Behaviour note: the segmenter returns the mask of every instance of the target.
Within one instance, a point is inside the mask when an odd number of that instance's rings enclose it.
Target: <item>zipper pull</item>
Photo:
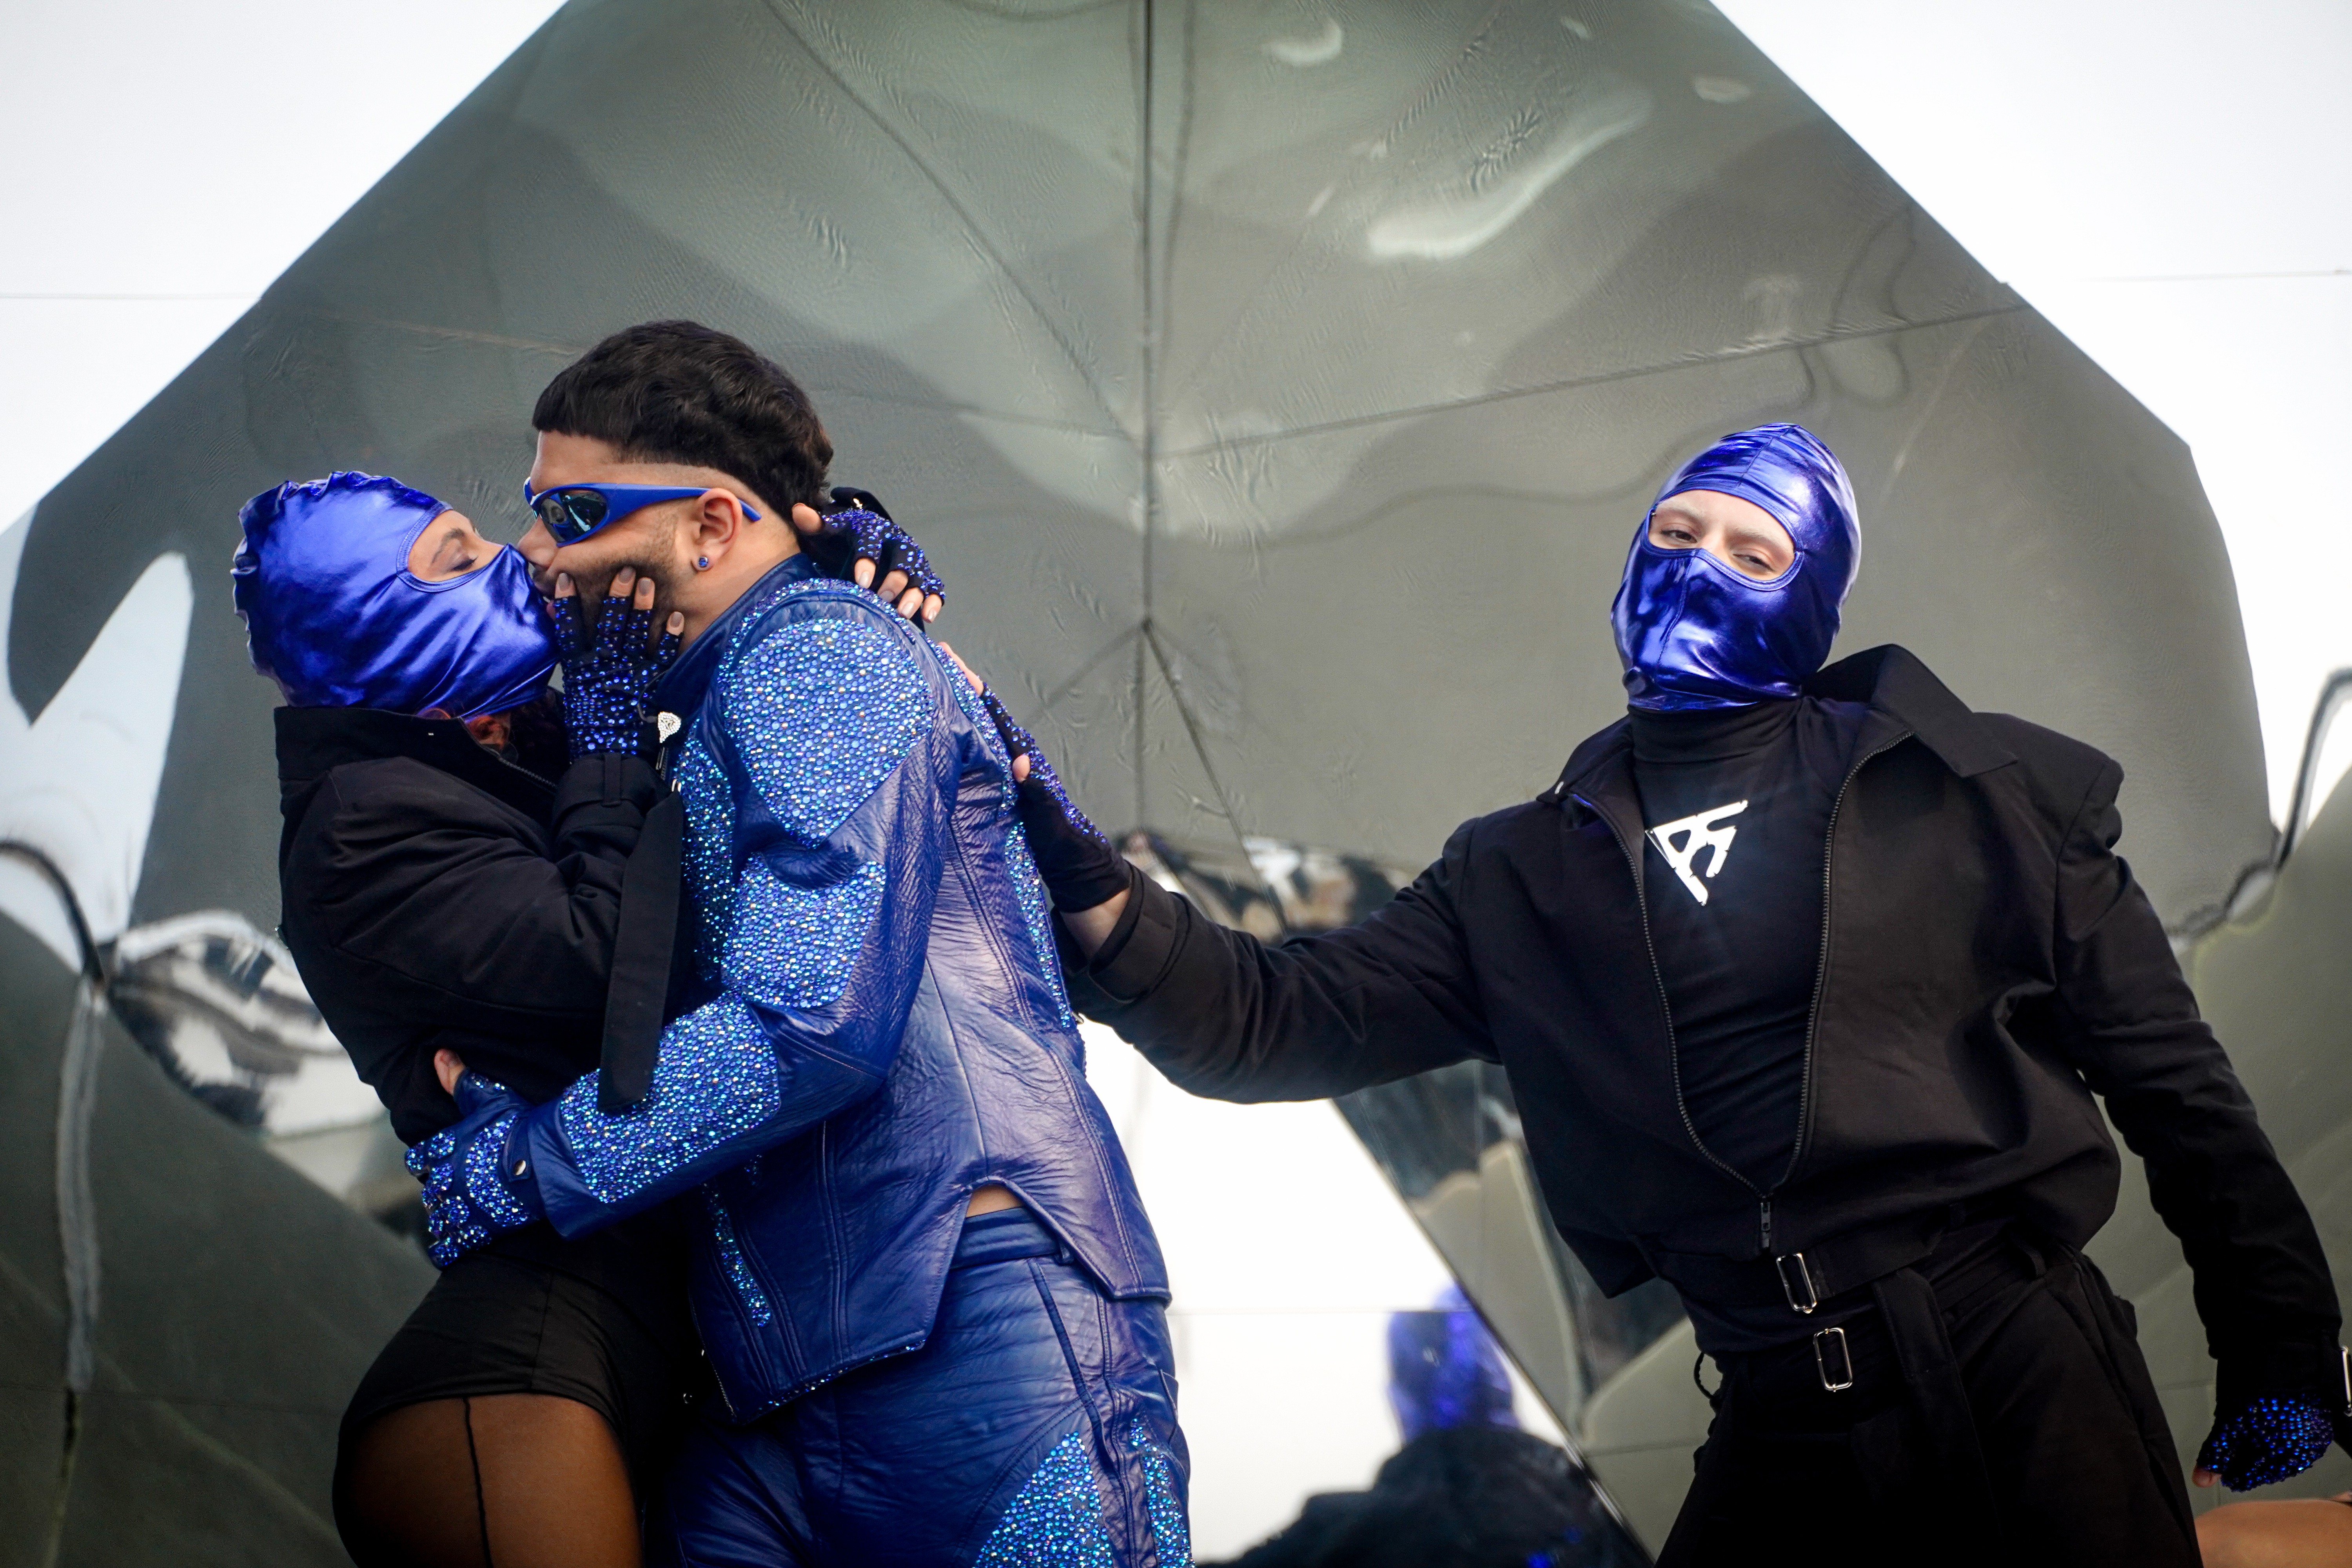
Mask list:
[[[678,786],[672,777],[673,749],[671,742],[682,727],[682,720],[676,713],[662,711],[656,714],[654,721],[656,733],[656,748],[654,765],[657,777],[671,784],[674,792]]]
[[[1772,1252],[1772,1221],[1770,1198],[1767,1196],[1759,1198],[1759,1211],[1761,1250],[1767,1257]]]

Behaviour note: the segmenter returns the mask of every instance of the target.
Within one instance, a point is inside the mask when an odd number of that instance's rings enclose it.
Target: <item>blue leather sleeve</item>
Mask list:
[[[649,1093],[626,1114],[599,1111],[594,1073],[526,1116],[521,1130],[546,1216],[567,1236],[593,1229],[697,1184],[804,1131],[877,1089],[894,1058],[919,982],[948,823],[941,783],[924,746],[938,721],[937,698],[905,633],[884,620],[877,600],[837,583],[799,586],[743,633],[717,672],[697,738],[708,760],[679,770],[696,834],[725,836],[732,879],[696,890],[719,960],[720,993],[666,1029]]]

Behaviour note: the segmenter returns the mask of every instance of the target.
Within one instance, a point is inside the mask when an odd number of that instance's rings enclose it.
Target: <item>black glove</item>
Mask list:
[[[824,515],[819,532],[802,535],[801,545],[825,576],[854,582],[858,561],[872,562],[874,569],[869,584],[877,589],[893,572],[903,573],[908,585],[928,598],[944,599],[944,585],[929,565],[922,547],[892,520],[881,502],[867,490],[835,486],[830,493],[837,510]]]
[[[680,649],[680,634],[666,629],[657,640],[652,637],[655,610],[635,608],[625,595],[605,597],[593,636],[583,625],[576,595],[554,600],[556,637],[564,669],[563,707],[568,752],[572,761],[593,752],[645,753],[650,739],[646,709],[652,691]]]
[[[1013,758],[1030,758],[1029,776],[1016,786],[1016,808],[1033,857],[1055,909],[1069,913],[1095,908],[1129,888],[1129,864],[1070,799],[1034,737],[1013,719],[992,690],[983,689],[981,698]]]

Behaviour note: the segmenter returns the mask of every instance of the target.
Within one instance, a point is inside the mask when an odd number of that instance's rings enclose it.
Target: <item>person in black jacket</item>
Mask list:
[[[289,699],[276,715],[282,804],[283,935],[321,1013],[412,1145],[458,1119],[447,1089],[468,1066],[534,1100],[551,1097],[598,1063],[625,886],[647,815],[666,791],[639,751],[637,703],[677,647],[678,616],[654,636],[653,580],[619,574],[589,644],[571,600],[562,718],[544,689],[559,647],[525,565],[440,502],[386,478],[342,473],[265,492],[247,506],[234,581],[256,664]],[[334,1503],[346,1546],[361,1564],[635,1564],[639,1510],[704,1380],[686,1303],[684,1240],[658,1211],[570,1241],[541,1225],[520,1227],[446,1270],[362,1381],[345,1416]],[[913,542],[888,526],[826,542],[840,565],[888,592],[908,582],[937,587]],[[803,445],[791,450],[821,479],[824,458]],[[799,541],[781,531],[768,547],[789,555]],[[819,522],[805,506],[793,514],[803,533]]]
[[[1475,1056],[1506,1067],[1552,1216],[1605,1291],[1668,1279],[1724,1377],[1692,1490],[1661,1561],[1676,1565],[1748,1556],[1767,1521],[1801,1529],[1809,1563],[1876,1562],[1898,1545],[1915,1556],[2153,1564],[2197,1562],[2188,1499],[2126,1305],[2080,1251],[2113,1211],[2120,1163],[2097,1101],[2146,1163],[2154,1204],[2184,1247],[2219,1374],[2216,1422],[2197,1476],[2241,1488],[2284,1479],[2315,1463],[2352,1409],[2336,1294],[2314,1226],[2183,980],[2158,917],[2115,848],[2120,769],[2094,749],[2015,718],[1972,712],[1908,652],[1887,646],[1822,668],[1859,549],[1851,487],[1828,448],[1793,425],[1732,435],[1678,470],[1636,532],[1612,614],[1631,703],[1627,718],[1585,741],[1538,800],[1465,824],[1415,883],[1359,927],[1268,945],[1213,923],[1124,864],[1032,775],[1022,806],[1065,930],[1073,997],[1192,1092],[1239,1101],[1333,1096]]]

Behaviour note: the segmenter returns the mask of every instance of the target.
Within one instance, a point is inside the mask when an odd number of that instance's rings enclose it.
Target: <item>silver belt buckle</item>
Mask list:
[[[1827,1392],[1835,1393],[1850,1390],[1854,1386],[1855,1379],[1845,1329],[1832,1326],[1813,1335],[1813,1351],[1822,1388]],[[1832,1379],[1824,1346],[1834,1336],[1837,1356],[1841,1365],[1842,1381]]]
[[[1818,1309],[1821,1299],[1803,1253],[1800,1251],[1774,1258],[1775,1268],[1790,1307],[1800,1315],[1809,1315]],[[1796,1278],[1792,1280],[1789,1266],[1793,1261],[1796,1267]],[[1798,1294],[1799,1284],[1802,1287],[1804,1299],[1801,1303]]]

